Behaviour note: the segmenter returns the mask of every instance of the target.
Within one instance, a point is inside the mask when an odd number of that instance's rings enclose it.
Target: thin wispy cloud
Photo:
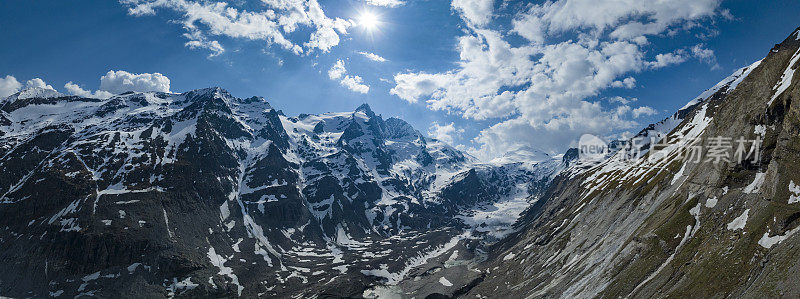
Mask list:
[[[387,60],[385,58],[373,53],[367,52],[362,52],[357,52],[370,60],[378,62],[386,62]]]
[[[392,8],[400,6],[405,4],[405,2],[400,0],[366,0],[366,3],[370,5],[377,6],[391,7]]]

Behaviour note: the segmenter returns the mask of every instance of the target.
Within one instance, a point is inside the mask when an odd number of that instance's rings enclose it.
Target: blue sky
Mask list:
[[[169,78],[169,91],[178,92],[212,86],[224,87],[237,97],[263,96],[288,115],[352,110],[364,101],[385,117],[395,116],[405,119],[422,132],[444,139],[487,159],[524,144],[555,153],[565,150],[580,133],[611,135],[637,131],[648,123],[662,119],[735,70],[765,56],[768,50],[799,26],[800,2],[784,0],[764,5],[762,1],[675,0],[669,5],[648,5],[649,1],[605,1],[561,0],[550,3],[494,0],[364,0],[318,1],[324,16],[312,15],[316,0],[234,0],[226,4],[238,17],[213,9],[212,1],[187,0],[69,1],[44,0],[36,1],[8,0],[0,2],[0,79],[12,76],[21,83],[37,77],[61,92],[70,93],[64,85],[70,81],[91,92],[102,88],[100,77],[114,69],[136,74],[160,73]],[[263,21],[281,23],[272,32],[252,23],[242,24],[244,13],[265,17]],[[306,19],[288,17],[287,3],[299,3]],[[379,22],[373,29],[361,21],[366,11],[376,16]],[[309,43],[315,33],[326,33],[316,46]],[[387,61],[372,61],[360,52],[376,54]],[[330,72],[339,60],[344,69]],[[288,22],[297,28],[280,28]],[[303,51],[299,55],[287,43]]]

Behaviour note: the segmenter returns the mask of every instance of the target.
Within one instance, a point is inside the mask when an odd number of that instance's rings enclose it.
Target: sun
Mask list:
[[[358,22],[360,26],[369,31],[377,29],[381,22],[380,21],[379,16],[369,11],[365,11],[360,14],[358,18]]]

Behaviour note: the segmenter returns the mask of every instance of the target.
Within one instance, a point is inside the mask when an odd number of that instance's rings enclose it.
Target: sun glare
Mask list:
[[[371,12],[367,11],[366,12],[362,12],[359,17],[359,25],[366,29],[371,31],[372,30],[377,29],[379,24],[380,24],[380,21],[377,15]]]

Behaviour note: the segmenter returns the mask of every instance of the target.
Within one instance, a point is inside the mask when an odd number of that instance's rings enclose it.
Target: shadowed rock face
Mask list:
[[[121,295],[142,297],[201,296],[359,296],[372,285],[393,284],[418,273],[415,266],[444,262],[451,256],[470,260],[483,234],[455,217],[481,205],[509,199],[498,195],[463,197],[442,188],[460,185],[461,173],[482,181],[482,188],[492,189],[490,170],[507,172],[520,166],[478,164],[469,156],[439,141],[427,138],[400,119],[383,119],[364,104],[354,112],[285,117],[261,98],[237,99],[218,87],[177,94],[155,93],[128,93],[101,100],[31,91],[6,99],[0,107],[0,269],[0,295],[17,297],[72,296],[82,295],[108,297]],[[545,171],[515,172],[514,182],[496,182],[497,186],[547,181],[561,162],[553,160],[529,165],[549,164]],[[527,188],[515,200],[528,198]]]
[[[798,297],[800,290],[796,282],[799,273],[800,211],[800,162],[800,76],[791,74],[800,66],[800,43],[795,33],[771,50],[763,60],[739,71],[671,118],[644,131],[673,122],[666,142],[671,145],[649,161],[621,162],[619,153],[597,164],[583,165],[577,158],[555,179],[523,218],[520,232],[493,247],[488,261],[478,267],[486,277],[470,289],[465,296],[512,297],[716,297]],[[732,140],[731,161],[716,162],[705,158],[698,163],[688,162],[679,157],[681,143],[697,138],[707,141],[720,136]],[[757,161],[736,161],[733,157],[739,137],[764,140]]]

